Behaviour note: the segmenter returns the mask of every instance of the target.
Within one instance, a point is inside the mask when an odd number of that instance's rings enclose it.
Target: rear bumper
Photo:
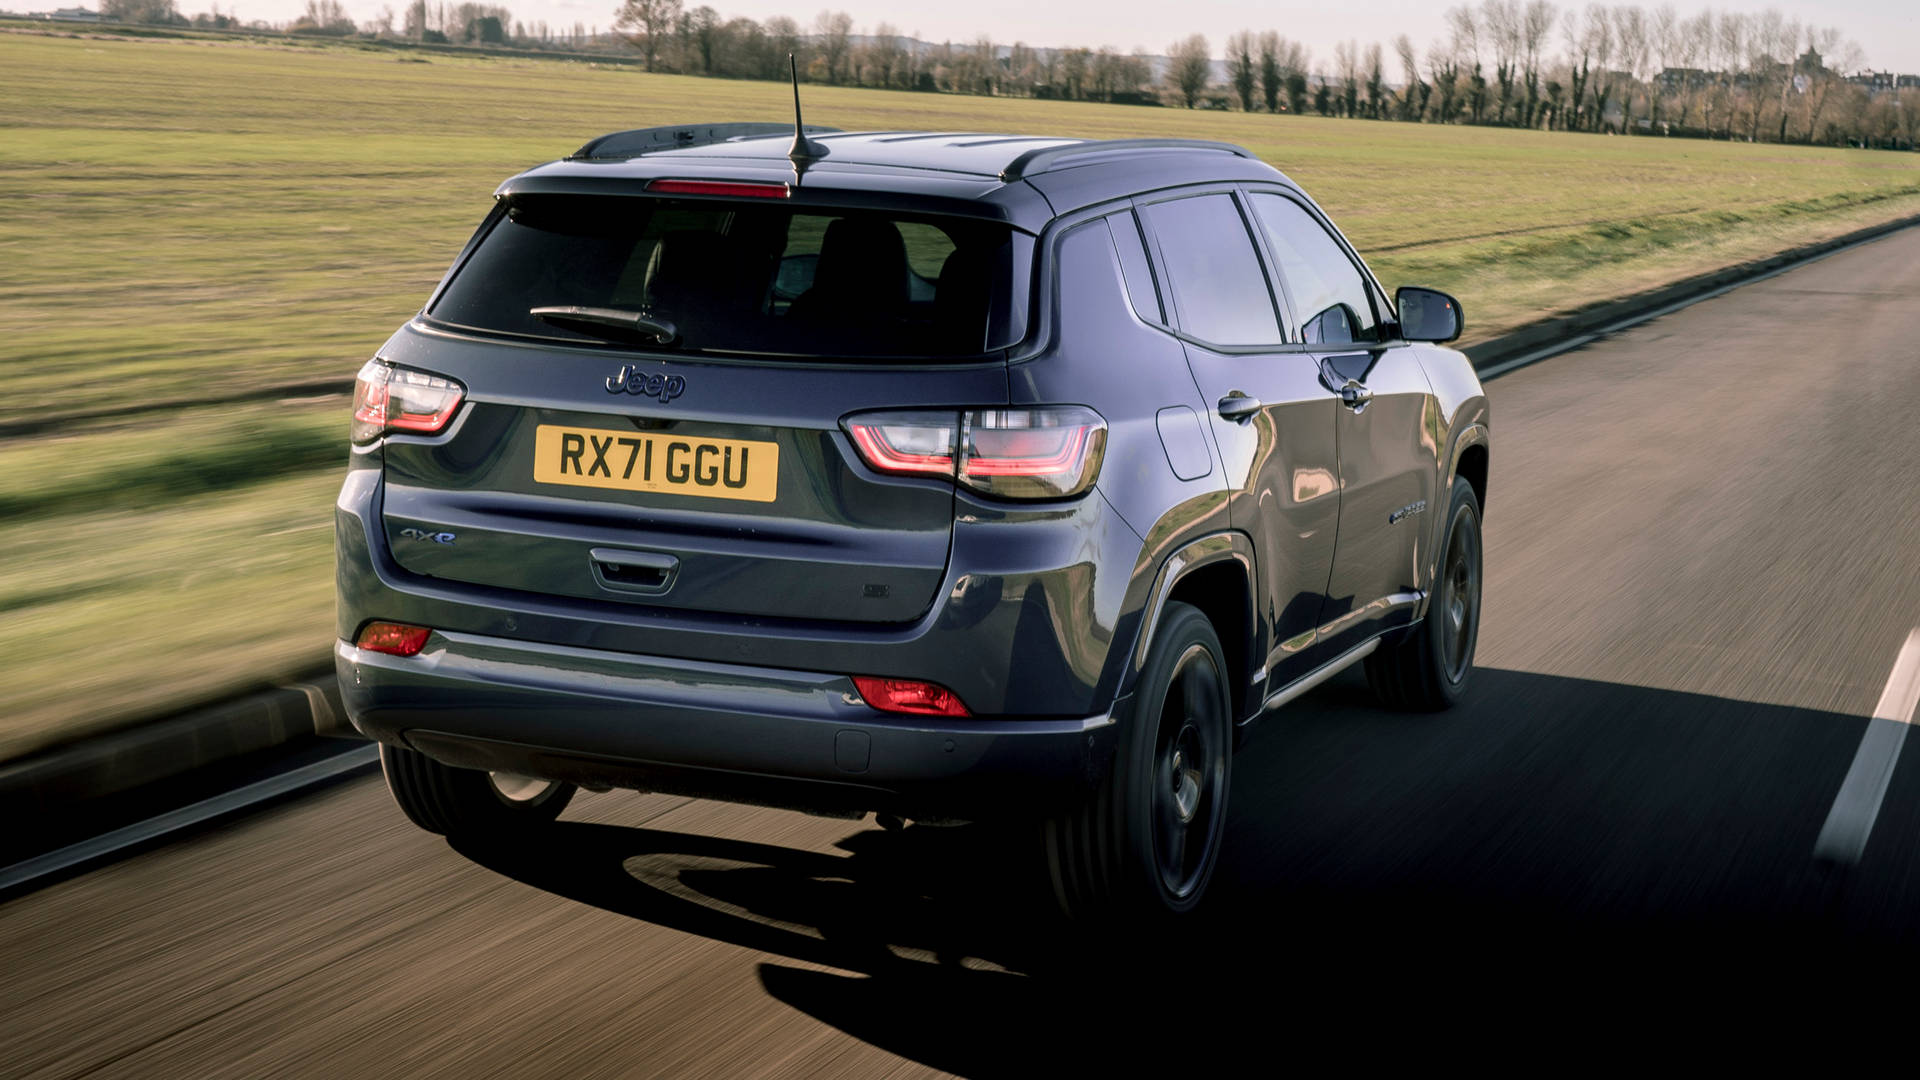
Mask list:
[[[420,656],[401,658],[336,643],[336,663],[346,709],[354,725],[370,738],[410,747],[453,766],[502,770],[592,785],[618,786],[831,813],[887,811],[923,818],[992,819],[1040,814],[1085,792],[1103,777],[1115,749],[1115,725],[1110,714],[1078,719],[957,719],[884,715],[861,702],[849,676],[656,657],[452,632],[435,632]]]

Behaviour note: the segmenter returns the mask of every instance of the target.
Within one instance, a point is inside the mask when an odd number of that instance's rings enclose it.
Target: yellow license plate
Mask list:
[[[775,500],[779,445],[771,442],[716,439],[643,432],[541,425],[536,430],[534,480],[540,483],[766,502]]]

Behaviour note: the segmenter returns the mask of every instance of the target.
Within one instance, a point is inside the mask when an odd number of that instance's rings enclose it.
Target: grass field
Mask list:
[[[608,130],[674,121],[783,118],[786,90],[774,84],[692,79],[555,61],[414,55],[380,48],[0,33],[0,424],[144,401],[190,401],[294,382],[347,377],[420,302],[484,211],[499,180]],[[807,87],[808,119],[838,127],[1029,131],[1092,136],[1181,135],[1241,142],[1303,183],[1341,224],[1388,284],[1428,283],[1461,296],[1473,336],[1920,210],[1920,155],[1345,121]],[[0,651],[0,759],[150,707],[251,683],[325,656],[331,602],[324,523],[345,421],[339,402],[185,409],[0,443]],[[258,623],[243,643],[221,648],[222,635]]]

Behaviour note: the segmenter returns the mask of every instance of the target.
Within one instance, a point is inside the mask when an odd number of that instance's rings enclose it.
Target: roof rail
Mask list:
[[[1139,150],[1202,150],[1224,152],[1251,159],[1255,156],[1249,151],[1236,145],[1217,141],[1165,138],[1138,138],[1134,139],[1091,140],[1030,150],[1017,157],[1001,170],[1000,177],[1003,182],[1010,182],[1048,171],[1070,158],[1098,154]]]
[[[746,122],[664,126],[615,132],[594,138],[565,160],[622,160],[660,151],[701,146],[739,139],[791,135],[794,129],[792,124],[780,123]],[[809,134],[838,132],[835,128],[807,124],[805,129]]]

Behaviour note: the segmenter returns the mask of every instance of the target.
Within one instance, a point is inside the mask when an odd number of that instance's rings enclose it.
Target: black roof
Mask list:
[[[1285,180],[1242,148],[1226,143],[1177,139],[1089,139],[996,133],[895,131],[845,132],[808,125],[808,136],[828,153],[798,174],[786,156],[794,134],[791,124],[684,124],[611,133],[590,141],[568,158],[532,169],[504,183],[497,194],[505,196],[536,191],[589,192],[663,177],[787,181],[803,201],[832,203],[907,200],[926,209],[999,218],[1035,232],[1056,214],[1092,203],[1164,187],[1217,180]]]

